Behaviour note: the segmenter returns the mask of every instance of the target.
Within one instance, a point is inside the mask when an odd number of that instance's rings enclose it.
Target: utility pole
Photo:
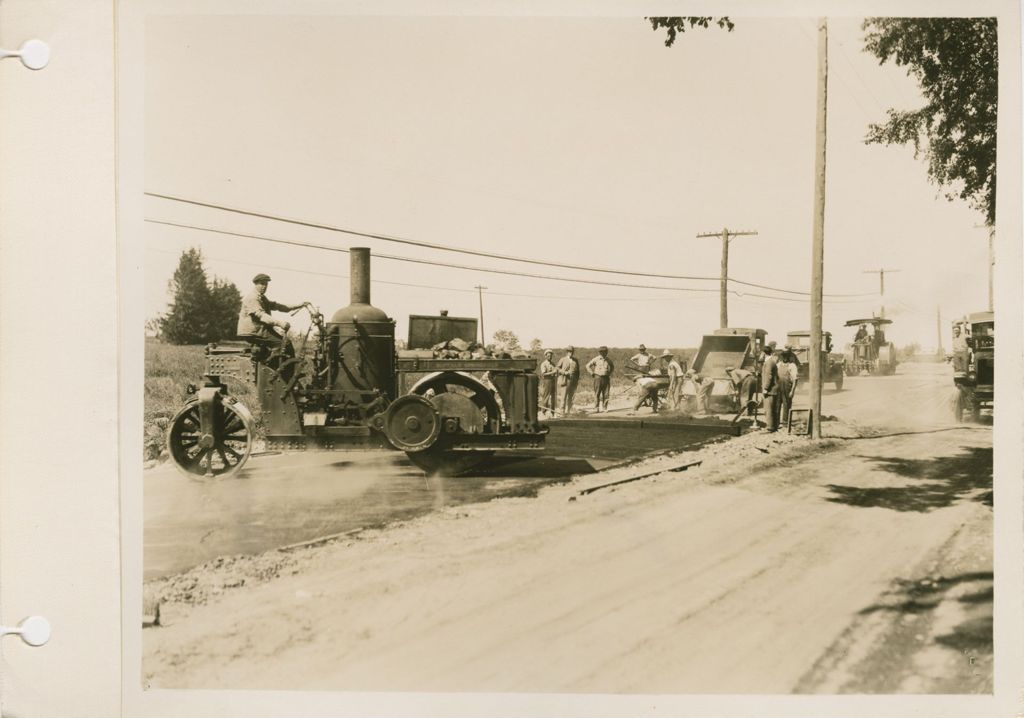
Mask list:
[[[994,312],[994,266],[995,262],[994,251],[994,247],[995,227],[988,225],[975,225],[975,228],[988,228],[988,311]]]
[[[478,289],[480,313],[480,341],[481,345],[486,346],[484,326],[484,318],[482,296],[482,291],[488,287],[477,285],[474,287]]]
[[[937,347],[938,345],[937,353],[940,357],[944,355],[942,337],[941,306],[937,306],[937,332],[938,340]]]
[[[720,237],[722,241],[722,253],[720,273],[720,327],[724,328],[728,326],[727,295],[728,291],[728,249],[730,239],[737,236],[744,236],[757,235],[757,231],[742,231],[734,232],[726,228],[718,232],[710,232],[697,234],[697,238]]]
[[[892,273],[902,271],[898,269],[889,269],[881,268],[878,270],[865,270],[861,273],[869,273],[878,274],[880,279],[881,314],[880,315],[883,319],[885,316],[884,295],[885,287],[884,278],[886,272]]]
[[[817,98],[815,152],[815,183],[813,221],[810,348],[809,355],[810,405],[809,428],[812,439],[821,439],[821,407],[822,373],[821,360],[823,289],[823,258],[825,207],[826,169],[827,83],[828,70],[827,59],[827,19],[820,18],[818,24],[817,63]]]

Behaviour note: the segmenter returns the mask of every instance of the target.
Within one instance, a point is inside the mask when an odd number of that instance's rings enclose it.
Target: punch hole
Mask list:
[[[18,635],[25,644],[35,647],[42,646],[49,641],[51,634],[51,627],[49,622],[46,618],[39,616],[32,616],[22,620],[17,627],[10,627],[0,626],[0,636],[9,634]]]
[[[17,51],[6,50],[0,49],[0,59],[11,57],[17,57],[26,68],[33,70],[39,70],[43,68],[48,64],[50,57],[50,48],[45,42],[35,39],[25,41]]]

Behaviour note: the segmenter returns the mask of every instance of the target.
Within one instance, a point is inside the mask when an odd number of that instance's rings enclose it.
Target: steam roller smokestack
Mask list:
[[[370,249],[364,247],[350,248],[350,300],[352,304],[370,304]]]

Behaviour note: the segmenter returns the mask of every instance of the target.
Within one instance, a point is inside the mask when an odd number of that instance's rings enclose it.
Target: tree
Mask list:
[[[242,298],[240,292],[234,284],[221,279],[215,278],[210,288],[210,305],[207,332],[207,341],[214,342],[235,337]]]
[[[542,341],[538,338],[535,338],[530,341],[529,346],[530,351],[533,352],[539,351],[543,345]]]
[[[923,154],[928,164],[928,179],[946,189],[946,199],[961,198],[983,213],[989,226],[994,226],[996,197],[996,129],[998,86],[997,22],[995,18],[868,18],[864,23],[866,49],[879,59],[879,65],[892,60],[916,79],[927,104],[916,110],[889,109],[886,123],[870,125],[864,142],[891,145],[913,144],[916,158]]]
[[[178,266],[167,287],[174,298],[166,314],[158,318],[159,334],[166,341],[173,344],[192,344],[218,341],[234,335],[242,298],[235,284],[214,278],[210,284],[203,267],[201,251],[194,247],[182,252]]]
[[[494,332],[492,336],[495,345],[502,351],[511,351],[519,349],[520,345],[518,337],[515,333],[509,330],[500,329]]]
[[[666,32],[665,46],[670,47],[674,44],[679,34],[685,33],[687,29],[691,29],[696,27],[707,28],[713,22],[721,28],[731,32],[735,24],[727,17],[714,18],[710,17],[647,17],[654,31],[664,28]]]

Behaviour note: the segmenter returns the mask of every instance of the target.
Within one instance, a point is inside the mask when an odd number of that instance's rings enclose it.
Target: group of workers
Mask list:
[[[706,415],[710,413],[712,393],[718,380],[690,369],[667,348],[659,355],[650,353],[642,343],[637,353],[628,360],[626,369],[633,372],[637,393],[630,415],[635,414],[646,404],[650,405],[652,413],[658,413],[663,404],[672,410],[682,410],[689,414]],[[758,392],[764,396],[764,409],[768,431],[777,431],[781,423],[788,422],[797,383],[799,365],[794,348],[788,345],[780,349],[774,341],[767,343],[752,369],[730,366],[725,367],[725,373],[742,411],[754,415],[758,409]],[[607,412],[612,373],[616,370],[605,346],[600,347],[597,354],[582,366],[572,346],[565,348],[565,354],[556,363],[553,350],[546,349],[538,371],[540,378],[540,398],[539,409],[541,417],[567,416],[573,412],[574,397],[583,371],[590,375],[593,383],[595,412]],[[684,392],[684,386],[688,381],[692,389]],[[664,388],[664,401],[660,395]]]

